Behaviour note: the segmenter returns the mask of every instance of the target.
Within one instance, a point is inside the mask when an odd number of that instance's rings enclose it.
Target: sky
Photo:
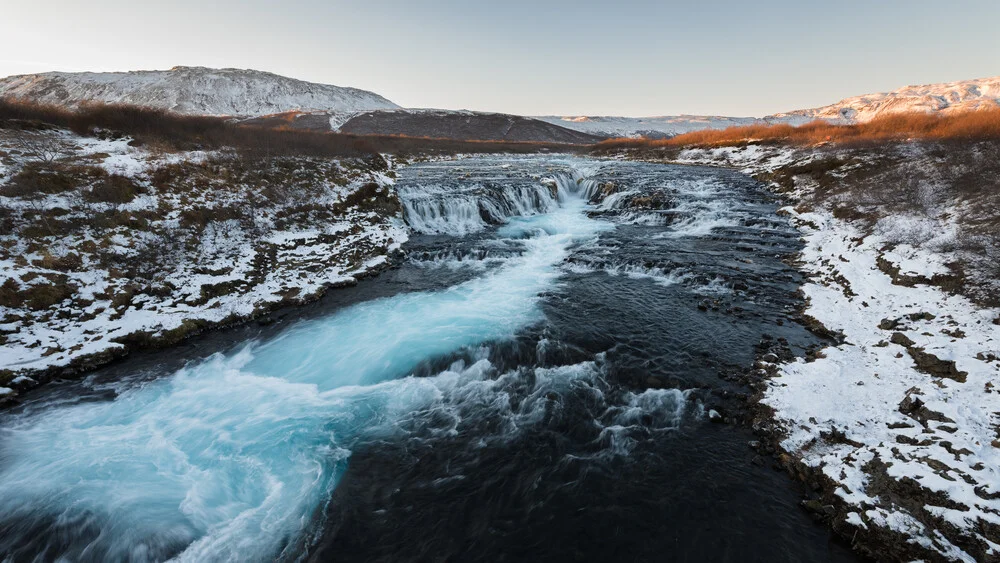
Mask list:
[[[304,80],[370,89],[403,106],[494,111],[528,115],[616,115],[639,116],[685,114],[755,116],[829,104],[845,97],[904,86],[1000,75],[1000,0],[724,1],[452,0],[241,0],[0,0],[0,76],[49,71],[115,71],[170,68],[177,65],[260,69]]]

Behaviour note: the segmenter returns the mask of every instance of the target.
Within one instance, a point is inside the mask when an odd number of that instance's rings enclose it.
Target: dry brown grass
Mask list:
[[[835,125],[821,120],[808,123],[797,127],[785,124],[732,127],[721,130],[705,130],[692,132],[661,140],[643,139],[611,139],[595,145],[598,151],[635,148],[677,148],[695,146],[705,147],[735,145],[751,142],[780,144],[811,145],[827,142],[847,144],[856,144],[914,139],[931,140],[977,140],[1000,139],[1000,108],[946,115],[915,113],[902,113],[883,116],[866,123],[851,125]]]

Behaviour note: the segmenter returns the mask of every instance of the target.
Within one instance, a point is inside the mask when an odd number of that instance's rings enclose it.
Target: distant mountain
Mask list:
[[[723,129],[728,127],[771,123],[767,118],[708,116],[679,115],[673,116],[639,117],[641,118],[606,116],[539,116],[534,118],[553,124],[598,136],[609,137],[634,137],[665,138],[692,131],[707,129]]]
[[[255,126],[288,128],[321,132],[332,131],[362,135],[401,135],[462,140],[532,142],[576,144],[590,144],[604,140],[607,136],[594,135],[570,129],[537,119],[507,114],[477,112],[462,110],[411,109],[395,109],[345,113],[323,112],[291,112],[243,119],[242,123]]]
[[[1000,76],[956,82],[918,86],[907,86],[891,92],[870,94],[845,99],[833,104],[817,108],[798,110],[770,115],[763,118],[683,115],[634,118],[606,116],[542,116],[538,119],[582,132],[611,137],[668,137],[700,129],[721,129],[732,126],[784,123],[798,125],[818,119],[839,123],[866,122],[880,115],[902,112],[946,113],[1000,107]]]
[[[475,140],[566,143],[571,144],[589,144],[606,139],[607,135],[597,135],[572,129],[537,119],[507,114],[464,111],[436,110],[379,110],[360,113],[340,124],[339,130],[346,133],[365,134],[395,134],[467,140]]]
[[[845,123],[865,122],[884,114],[907,112],[945,113],[1000,107],[1000,76],[996,77],[927,85],[907,86],[890,92],[870,94],[848,98],[827,106],[776,114],[770,117],[777,118],[822,119]]]
[[[188,114],[239,116],[264,125],[279,125],[321,131],[334,130],[362,134],[396,134],[461,139],[589,143],[609,137],[669,137],[691,131],[749,125],[783,123],[799,125],[819,118],[838,123],[864,122],[888,113],[921,111],[946,113],[1000,106],[1000,77],[901,88],[895,91],[852,97],[827,106],[780,113],[760,118],[686,115],[632,118],[608,116],[552,116],[528,117],[479,112],[438,110],[405,110],[380,95],[360,89],[312,83],[254,70],[177,67],[164,71],[137,71],[118,73],[72,73],[54,72],[0,78],[0,97],[11,97],[72,107],[87,101],[151,106]]]
[[[333,112],[354,112],[377,109],[391,109],[400,107],[380,95],[360,89],[305,82],[262,71],[179,66],[166,71],[138,71],[115,73],[71,73],[57,72],[12,76],[0,79],[0,97],[11,97],[72,107],[86,101],[129,104],[155,107],[188,114],[255,116],[292,111],[323,110]]]

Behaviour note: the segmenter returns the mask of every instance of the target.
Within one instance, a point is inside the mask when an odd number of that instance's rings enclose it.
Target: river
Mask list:
[[[736,425],[711,423],[708,411],[729,412],[747,390],[727,376],[751,365],[761,337],[783,338],[800,353],[814,338],[789,319],[801,276],[781,260],[798,250],[797,232],[774,212],[778,205],[755,181],[730,170],[544,156],[475,157],[403,167],[397,186],[413,234],[399,267],[284,316],[275,323],[215,333],[168,351],[142,353],[76,381],[51,384],[0,417],[0,551],[13,561],[224,561],[228,560],[459,561],[589,560],[598,561],[854,561],[852,554],[797,506],[802,493],[768,463],[753,463],[752,433]]]

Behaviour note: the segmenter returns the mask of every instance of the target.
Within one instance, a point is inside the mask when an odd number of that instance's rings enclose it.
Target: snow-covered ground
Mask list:
[[[950,560],[975,561],[984,556],[1000,557],[996,534],[1000,520],[1000,328],[993,321],[1000,318],[1000,310],[979,308],[965,298],[928,285],[900,286],[876,264],[879,256],[910,273],[929,278],[941,270],[939,255],[912,248],[884,252],[887,241],[876,235],[867,236],[824,211],[799,213],[786,209],[806,233],[802,267],[813,279],[802,288],[809,302],[806,313],[846,337],[843,345],[827,347],[815,361],[800,360],[780,367],[779,376],[772,380],[762,402],[774,408],[776,419],[787,435],[780,447],[837,484],[835,494],[850,508],[846,522],[862,531],[884,527]],[[958,547],[971,539],[974,548]],[[905,486],[910,493],[894,491]]]
[[[800,257],[801,267],[811,278],[802,288],[808,304],[805,313],[844,337],[842,343],[829,345],[811,357],[784,364],[757,363],[761,373],[773,374],[759,402],[774,410],[768,421],[795,474],[804,466],[825,489],[835,529],[885,560],[1000,561],[1000,309],[988,308],[926,282],[949,273],[947,266],[954,258],[939,241],[952,235],[944,221],[916,244],[899,243],[901,237],[913,241],[911,230],[927,230],[919,219],[903,216],[881,217],[872,228],[837,218],[824,205],[794,205],[782,209],[802,229],[805,245]],[[685,150],[680,155],[681,163],[733,166],[763,178],[820,157],[809,149],[751,146]],[[808,199],[816,185],[805,178],[788,194],[794,203]],[[957,208],[941,209],[941,216],[954,221]]]
[[[79,73],[54,72],[13,76],[0,79],[0,97],[24,98],[41,103],[75,106],[83,102],[119,103],[155,107],[182,113],[215,115],[258,116],[293,111],[310,111],[319,110],[339,113],[398,108],[396,104],[377,94],[360,89],[307,82],[256,70],[218,69],[179,66],[169,70],[96,73],[87,72]]]
[[[101,140],[61,131],[25,132],[0,129],[0,216],[9,228],[0,233],[0,402],[52,375],[53,370],[99,364],[125,352],[130,344],[168,343],[201,328],[243,320],[282,305],[311,299],[331,285],[354,283],[355,277],[381,268],[407,238],[392,185],[394,172],[356,160],[295,158],[241,159],[228,153],[162,152],[129,146],[129,139]],[[25,171],[38,166],[39,146],[51,151],[56,160],[42,167],[72,181],[64,190],[33,198],[11,192],[22,182],[34,181]],[[123,185],[136,192],[117,201],[98,190]]]

